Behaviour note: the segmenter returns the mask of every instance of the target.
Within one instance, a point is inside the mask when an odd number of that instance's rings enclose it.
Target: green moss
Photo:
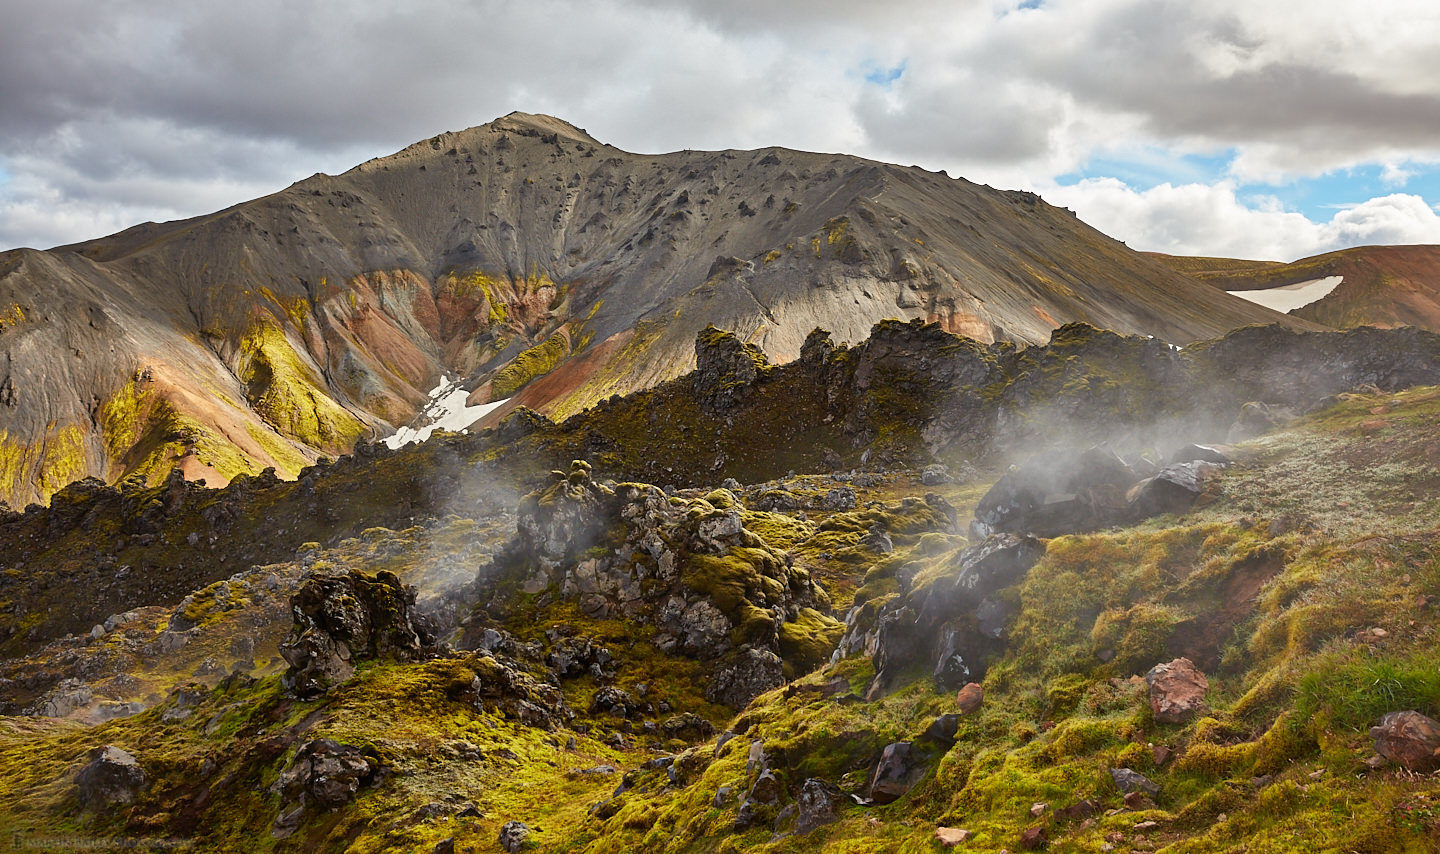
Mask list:
[[[804,673],[827,661],[844,631],[842,623],[811,608],[801,608],[796,618],[782,624],[779,631],[779,639],[782,655],[788,664],[793,666],[795,673]]]
[[[569,352],[568,340],[560,333],[549,337],[539,344],[524,350],[491,379],[492,397],[498,399],[510,397],[530,382],[552,370]]]
[[[243,337],[237,375],[245,385],[247,399],[255,411],[280,433],[313,448],[335,451],[346,450],[365,432],[364,423],[329,397],[322,379],[300,357],[292,347],[281,329],[273,321],[263,320]]]

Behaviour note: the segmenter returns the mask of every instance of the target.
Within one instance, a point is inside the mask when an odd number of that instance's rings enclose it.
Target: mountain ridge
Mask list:
[[[159,478],[174,467],[217,483],[269,466],[292,476],[307,463],[410,422],[443,372],[462,377],[475,404],[505,397],[562,418],[613,394],[650,386],[691,369],[693,336],[708,323],[734,329],[782,362],[794,359],[811,329],[824,326],[843,342],[859,342],[883,318],[924,319],[979,339],[1039,343],[1061,324],[1075,320],[1184,343],[1252,323],[1281,322],[1312,328],[1194,283],[1026,193],[998,191],[919,170],[850,157],[775,149],[636,155],[599,143],[578,128],[550,117],[514,114],[475,128],[438,135],[335,176],[315,175],[276,193],[189,220],[147,225],[47,252],[20,249],[0,255],[0,316],[24,318],[0,328],[7,406],[0,407],[0,498],[17,504],[42,498],[78,476]]]

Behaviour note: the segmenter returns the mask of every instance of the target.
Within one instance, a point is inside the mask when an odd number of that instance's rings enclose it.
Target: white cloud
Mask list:
[[[1237,196],[1233,183],[1172,185],[1164,184],[1140,192],[1113,178],[1083,180],[1076,185],[1046,188],[1043,196],[1050,202],[1072,208],[1083,221],[1110,235],[1124,236],[1131,248],[1185,255],[1200,255],[1286,261],[1356,245],[1383,244],[1440,243],[1440,214],[1417,195],[1403,194],[1384,195],[1336,212],[1329,222],[1314,222],[1299,212],[1287,211],[1273,198],[1246,201]]]

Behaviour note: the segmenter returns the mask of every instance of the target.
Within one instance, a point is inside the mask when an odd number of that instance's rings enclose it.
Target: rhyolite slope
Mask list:
[[[999,191],[939,174],[846,156],[777,149],[639,155],[621,151],[558,119],[516,113],[477,128],[437,136],[337,176],[315,175],[274,194],[188,221],[141,224],[112,236],[47,251],[16,250],[0,254],[0,497],[18,507],[87,474],[112,482],[139,473],[155,482],[173,468],[216,485],[268,466],[289,477],[321,455],[334,456],[410,421],[444,372],[464,379],[473,403],[507,398],[560,418],[610,395],[648,387],[691,369],[693,336],[709,323],[733,330],[781,363],[797,357],[808,331],[822,325],[841,343],[858,342],[881,318],[923,319],[982,341],[1040,342],[1071,320],[1181,344],[1279,316],[1180,275],[1028,193]]]

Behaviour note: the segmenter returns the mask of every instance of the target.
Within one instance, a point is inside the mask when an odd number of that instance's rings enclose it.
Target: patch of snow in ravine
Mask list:
[[[1342,283],[1343,276],[1331,276],[1283,286],[1258,290],[1238,291],[1229,291],[1230,295],[1235,296],[1283,313],[1289,313],[1326,297]]]
[[[465,406],[469,393],[458,381],[444,374],[437,387],[430,392],[430,400],[418,420],[420,427],[402,427],[384,441],[389,448],[396,449],[406,444],[426,441],[436,429],[461,432],[487,414],[505,403],[508,398],[474,406]]]

